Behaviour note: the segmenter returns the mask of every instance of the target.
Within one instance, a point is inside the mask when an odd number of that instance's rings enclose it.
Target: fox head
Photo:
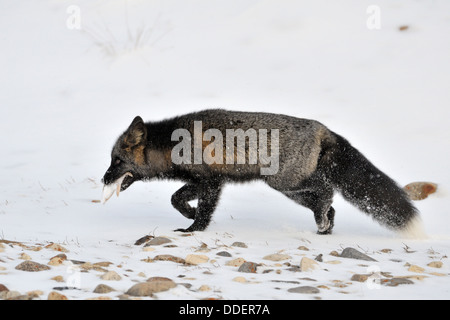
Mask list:
[[[112,150],[111,157],[111,163],[104,176],[102,182],[106,185],[113,183],[123,176],[126,175],[121,184],[120,191],[124,191],[126,189],[134,182],[143,178],[142,170],[146,162],[145,150],[147,141],[147,129],[141,117],[136,116],[128,128],[117,140]]]

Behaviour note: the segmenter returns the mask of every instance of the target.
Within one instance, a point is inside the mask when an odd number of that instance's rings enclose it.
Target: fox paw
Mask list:
[[[188,229],[190,228],[185,229],[181,228],[179,228],[172,231],[176,232],[180,232],[187,233],[192,231]]]
[[[317,233],[317,234],[322,235],[327,235],[332,234],[332,230],[330,227],[329,229],[322,231],[318,230]]]

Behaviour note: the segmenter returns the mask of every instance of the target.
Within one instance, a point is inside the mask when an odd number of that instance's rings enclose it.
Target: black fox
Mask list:
[[[344,198],[388,228],[399,231],[408,231],[420,220],[418,212],[404,191],[390,178],[378,169],[345,139],[317,121],[276,114],[229,111],[214,109],[188,114],[157,122],[144,122],[139,116],[134,119],[128,129],[119,137],[112,150],[111,163],[103,178],[105,186],[116,184],[117,192],[126,190],[135,181],[157,179],[173,179],[185,181],[185,185],[173,194],[170,202],[184,217],[195,220],[187,229],[176,229],[183,232],[202,231],[208,226],[219,199],[224,184],[230,182],[244,182],[260,179],[289,198],[313,211],[319,234],[331,234],[334,224],[335,211],[332,205],[334,190],[340,191]],[[197,207],[193,207],[187,202],[198,199]]]

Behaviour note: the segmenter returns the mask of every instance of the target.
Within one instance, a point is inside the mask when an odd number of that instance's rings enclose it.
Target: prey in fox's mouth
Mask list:
[[[118,197],[120,193],[120,192],[125,190],[130,184],[131,186],[132,180],[129,178],[133,178],[133,175],[129,172],[127,172],[118,179],[111,183],[107,184],[105,184],[103,188],[102,203],[106,203],[111,197],[114,193],[114,191]],[[127,183],[127,179],[128,177],[128,181]]]

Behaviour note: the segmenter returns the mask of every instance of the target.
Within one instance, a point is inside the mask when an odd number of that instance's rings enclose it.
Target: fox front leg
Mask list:
[[[213,182],[209,182],[199,187],[198,192],[198,204],[196,209],[194,221],[192,225],[186,229],[178,229],[174,231],[186,232],[201,231],[206,229],[209,224],[211,220],[212,215],[216,207],[219,200],[222,187],[222,183]]]
[[[196,208],[191,207],[188,202],[197,199],[199,191],[199,186],[195,184],[186,184],[172,195],[171,202],[174,208],[178,210],[182,215],[189,219],[194,219],[196,212]]]

